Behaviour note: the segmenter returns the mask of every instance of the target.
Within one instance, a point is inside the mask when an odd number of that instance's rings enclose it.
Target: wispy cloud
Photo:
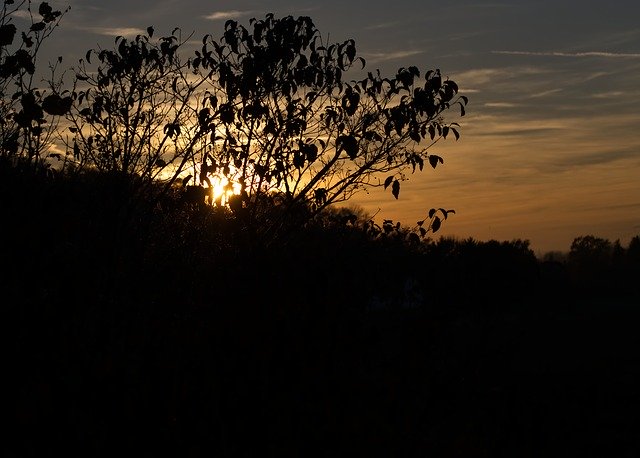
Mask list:
[[[619,97],[625,95],[625,92],[621,91],[609,91],[611,92],[607,92],[595,93],[591,95],[591,98],[600,99],[609,99],[613,97]]]
[[[229,11],[217,11],[207,15],[203,16],[205,19],[214,21],[217,20],[224,20],[233,19],[253,14],[256,12],[254,11],[227,10]]]
[[[638,149],[634,147],[630,148],[602,150],[583,153],[575,153],[569,156],[558,155],[549,164],[562,169],[572,169],[580,167],[606,164],[623,160],[632,160],[638,158]]]
[[[363,53],[368,62],[372,63],[398,59],[404,58],[425,53],[421,50],[412,50],[410,51],[396,51],[377,53],[373,53],[371,52],[367,53]]]
[[[535,56],[564,57],[593,57],[616,58],[634,58],[632,59],[640,58],[640,53],[626,53],[604,52],[595,51],[583,52],[559,52],[555,51],[543,52],[521,51],[509,51],[499,50],[497,51],[492,51],[493,54],[512,55]]]
[[[11,14],[12,17],[20,18],[21,19],[25,19],[29,20],[31,17],[31,13],[30,15],[29,11],[23,10],[17,10],[12,13]]]
[[[512,108],[521,106],[522,105],[517,103],[503,102],[489,102],[484,104],[485,107],[494,108]]]
[[[548,90],[547,90],[540,92],[535,93],[528,96],[530,98],[538,98],[547,96],[553,94],[563,91],[563,89],[561,88],[556,88]]]
[[[138,28],[126,27],[118,27],[114,28],[106,27],[89,27],[80,29],[96,34],[100,35],[116,37],[117,36],[132,37],[137,35],[141,35],[147,33],[143,30]]]
[[[398,21],[394,21],[392,22],[388,22],[376,24],[369,25],[364,28],[366,30],[372,30],[385,29],[393,27],[398,25],[399,23]]]
[[[521,67],[486,68],[480,68],[472,69],[456,73],[455,78],[457,82],[470,85],[470,86],[483,85],[489,83],[493,83],[498,80],[504,80],[510,78],[520,78],[529,75],[537,75],[549,72],[543,68],[527,66]]]

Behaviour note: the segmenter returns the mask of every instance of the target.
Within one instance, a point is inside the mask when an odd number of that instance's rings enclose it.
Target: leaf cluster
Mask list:
[[[36,87],[33,80],[36,70],[36,63],[38,52],[42,44],[51,34],[65,13],[54,9],[46,2],[39,3],[36,15],[32,11],[32,2],[24,0],[17,3],[13,1],[4,1],[0,15],[0,153],[3,157],[24,160],[35,165],[41,164],[46,146],[50,144],[52,135],[55,129],[55,120],[68,112],[71,106],[71,98],[67,95],[61,94],[54,85],[48,94]],[[20,31],[12,21],[14,14],[26,7],[30,20],[30,25],[27,30]],[[51,67],[53,75],[56,67]]]

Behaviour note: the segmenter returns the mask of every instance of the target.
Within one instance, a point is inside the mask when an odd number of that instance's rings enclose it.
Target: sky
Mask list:
[[[436,68],[459,84],[460,93],[470,98],[464,119],[454,112],[445,119],[461,123],[461,140],[449,140],[430,151],[444,157],[444,165],[408,176],[397,201],[387,192],[376,190],[351,200],[379,219],[391,219],[412,227],[432,206],[456,210],[440,231],[441,235],[482,240],[528,239],[538,255],[552,250],[567,251],[576,236],[592,235],[628,243],[631,237],[640,234],[640,22],[640,3],[636,0],[537,0],[499,1],[477,0],[456,1],[408,0],[353,2],[345,0],[264,1],[254,0],[71,0],[48,2],[56,8],[72,7],[42,51],[53,60],[60,54],[65,65],[75,65],[89,48],[112,46],[115,35],[134,35],[153,25],[158,36],[168,34],[177,26],[196,40],[209,33],[220,37],[225,20],[232,18],[247,25],[249,19],[271,12],[277,15],[310,16],[323,35],[333,42],[354,38],[359,54],[367,60],[367,70],[381,69],[382,74],[391,76],[400,67],[417,66],[423,71]]]

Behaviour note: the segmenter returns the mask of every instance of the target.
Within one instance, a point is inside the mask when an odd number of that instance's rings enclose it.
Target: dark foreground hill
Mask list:
[[[46,456],[60,453],[90,456],[423,456],[456,457],[637,456],[640,451],[640,371],[638,326],[640,315],[633,246],[613,261],[591,263],[574,253],[573,261],[540,263],[524,242],[488,242],[445,240],[415,245],[398,236],[373,236],[362,227],[332,216],[292,231],[267,246],[260,243],[227,212],[169,202],[151,206],[132,200],[131,183],[100,177],[51,180],[2,171],[2,210],[4,379],[3,410],[8,425],[2,445],[3,456]]]

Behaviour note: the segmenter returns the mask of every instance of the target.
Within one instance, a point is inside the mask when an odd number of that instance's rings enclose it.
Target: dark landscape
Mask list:
[[[439,236],[456,211],[442,208],[426,210],[424,220],[408,225],[376,218],[346,204],[352,195],[370,186],[382,187],[397,201],[407,174],[433,169],[445,161],[426,149],[441,139],[459,139],[458,125],[442,118],[451,109],[464,116],[468,100],[441,72],[404,68],[388,78],[371,72],[362,81],[347,81],[342,72],[365,66],[352,40],[324,47],[310,18],[264,18],[248,28],[228,20],[220,40],[204,36],[202,50],[182,61],[176,57],[183,44],[175,34],[155,39],[152,26],[133,40],[117,37],[114,47],[86,53],[70,86],[52,76],[48,89],[37,90],[33,78],[38,47],[53,32],[63,14],[46,4],[32,5],[31,28],[18,32],[7,12],[26,3],[5,1],[0,25],[2,110],[0,126],[0,222],[3,360],[2,411],[6,421],[0,450],[5,457],[47,456],[392,457],[635,457],[640,455],[640,235],[626,243],[580,233],[566,250],[536,257],[528,240],[478,240]],[[51,145],[62,142],[67,153],[51,153]]]
[[[592,238],[572,249],[564,261],[537,260],[526,243],[445,239],[411,244],[400,232],[369,231],[364,221],[349,222],[348,212],[332,212],[269,246],[253,246],[228,212],[176,202],[167,208],[129,207],[127,184],[96,176],[73,180],[34,177],[5,167],[2,174],[3,217],[3,335],[5,339],[5,410],[10,420],[4,444],[5,456],[42,456],[57,450],[91,456],[112,456],[123,451],[140,456],[174,455],[189,456],[416,456],[635,456],[638,450],[638,346],[640,238],[623,248]]]

